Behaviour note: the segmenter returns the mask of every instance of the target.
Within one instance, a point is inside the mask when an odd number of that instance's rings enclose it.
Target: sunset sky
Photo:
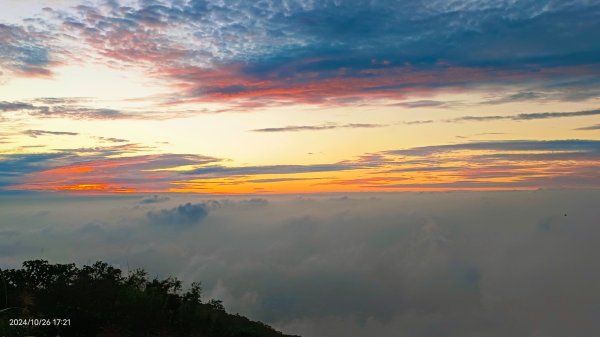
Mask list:
[[[600,2],[585,0],[539,1],[532,0],[298,1],[152,1],[0,0],[0,191],[66,191],[92,193],[140,192],[265,193],[538,189],[600,188]]]
[[[203,300],[220,299],[227,310],[303,337],[466,337],[587,337],[599,335],[600,191],[600,0],[0,0],[0,268],[17,267],[31,258],[80,265],[102,260],[127,272],[143,267],[151,275],[179,277],[185,288],[195,281],[202,281]]]

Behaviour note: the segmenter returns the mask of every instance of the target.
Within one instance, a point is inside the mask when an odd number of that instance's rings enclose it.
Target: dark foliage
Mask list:
[[[227,314],[220,301],[212,300],[204,304],[201,299],[201,288],[199,283],[193,283],[189,290],[183,293],[181,281],[171,277],[162,280],[149,278],[145,270],[137,270],[124,276],[121,270],[101,262],[79,268],[72,264],[51,264],[43,260],[24,261],[22,269],[0,270],[0,302],[0,336],[79,336],[128,337],[138,336],[249,337],[285,336],[263,323],[251,321],[243,316]],[[10,325],[12,319],[45,319],[49,326],[20,326]],[[67,319],[70,321],[59,321],[53,319]]]

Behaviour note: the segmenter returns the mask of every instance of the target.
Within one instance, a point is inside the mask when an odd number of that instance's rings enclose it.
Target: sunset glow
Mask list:
[[[14,9],[0,15],[0,126],[0,190],[115,192],[257,193],[262,194],[328,192],[484,190],[599,187],[600,119],[598,44],[593,33],[600,22],[585,5],[512,8],[497,17],[479,18],[475,13],[488,5],[472,3],[463,8],[448,6],[443,10],[413,10],[410,3],[401,5],[324,3],[266,7],[237,1],[227,6],[191,2],[77,1],[49,2],[46,7],[30,1],[13,2]],[[454,15],[473,15],[471,26],[452,25]],[[571,16],[577,16],[581,25],[554,35]],[[532,34],[547,34],[535,39],[511,29],[511,23]],[[489,26],[507,24],[502,34]],[[336,12],[336,21],[323,19]]]

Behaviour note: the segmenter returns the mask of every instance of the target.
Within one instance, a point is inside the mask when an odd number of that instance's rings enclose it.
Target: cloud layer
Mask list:
[[[346,191],[494,189],[581,188],[599,187],[600,177],[596,168],[600,159],[600,140],[512,140],[471,142],[417,147],[373,153],[333,163],[296,165],[228,165],[226,160],[207,156],[186,154],[143,154],[153,149],[130,144],[93,148],[65,149],[49,154],[1,154],[0,179],[2,190],[30,190],[96,192],[193,192],[210,193],[214,192],[247,193],[332,191]],[[294,186],[294,191],[285,186]]]
[[[534,89],[530,91],[550,89],[565,93],[590,87],[586,82],[596,78],[599,70],[597,62],[600,45],[595,38],[600,30],[599,5],[593,2],[576,0],[560,3],[541,1],[513,2],[471,1],[463,5],[448,1],[325,1],[317,2],[297,0],[283,3],[233,1],[226,4],[216,1],[158,1],[131,3],[124,1],[107,1],[97,5],[88,4],[67,8],[46,8],[34,25],[1,25],[0,32],[3,47],[0,51],[6,68],[26,74],[51,75],[52,59],[77,59],[77,55],[97,58],[108,64],[144,68],[153,76],[175,82],[183,94],[172,98],[171,103],[202,101],[235,101],[250,106],[290,102],[338,104],[360,100],[386,98],[399,99],[418,92],[486,84],[508,85],[518,80]],[[513,100],[540,98],[533,94],[508,98]],[[423,101],[406,107],[433,106],[432,102]],[[51,34],[61,32],[62,38],[48,39]],[[63,44],[74,47],[78,52],[67,51]]]
[[[600,252],[597,242],[600,236],[597,224],[599,192],[569,191],[371,194],[272,197],[265,199],[227,198],[175,195],[158,204],[140,204],[143,196],[92,197],[86,198],[29,194],[0,197],[1,235],[11,239],[0,242],[0,261],[3,266],[15,266],[25,259],[43,257],[55,262],[86,263],[100,259],[124,268],[144,267],[153,275],[176,275],[187,283],[202,280],[205,298],[222,298],[227,309],[272,324],[284,331],[308,337],[369,335],[387,337],[402,335],[448,337],[479,335],[495,337],[513,336],[586,337],[598,330],[597,310],[599,273],[594,267]]]

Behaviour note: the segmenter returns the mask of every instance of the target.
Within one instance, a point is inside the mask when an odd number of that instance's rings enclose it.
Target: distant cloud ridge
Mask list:
[[[170,209],[164,209],[157,212],[148,212],[147,215],[151,223],[158,225],[177,226],[193,226],[199,224],[208,214],[208,207],[203,203],[193,204],[189,202]]]

